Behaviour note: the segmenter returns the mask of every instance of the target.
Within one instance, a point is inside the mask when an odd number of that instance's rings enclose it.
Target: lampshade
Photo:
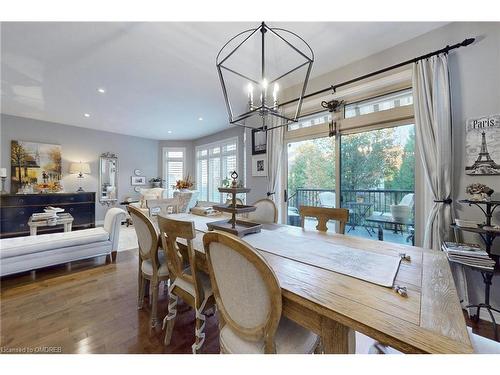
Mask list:
[[[70,173],[73,174],[89,174],[91,173],[90,169],[90,165],[88,163],[84,163],[80,162],[78,163],[72,163],[70,166]]]

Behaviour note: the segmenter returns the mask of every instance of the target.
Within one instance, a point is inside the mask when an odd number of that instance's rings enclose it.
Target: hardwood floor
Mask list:
[[[150,333],[149,322],[150,308],[146,300],[142,310],[137,309],[137,260],[136,250],[119,252],[116,263],[106,263],[104,257],[71,263],[71,270],[65,265],[48,268],[34,272],[6,277],[1,279],[0,346],[3,352],[14,350],[22,351],[27,349],[68,353],[191,353],[191,346],[194,341],[195,314],[187,305],[180,303],[171,343],[167,348],[163,344],[163,332],[159,326]],[[207,318],[206,339],[202,353],[219,353],[217,320],[215,315]],[[466,317],[468,325],[474,326],[474,332],[493,339],[492,323],[481,321],[477,326]],[[166,315],[168,300],[161,285],[159,304],[159,317]]]
[[[142,310],[137,310],[137,266],[138,260],[134,250],[118,253],[117,263],[106,263],[104,257],[72,263],[72,271],[67,270],[65,265],[44,269],[36,272],[34,280],[31,273],[3,278],[1,284],[1,329],[0,348],[20,348],[54,347],[64,353],[191,353],[191,346],[194,340],[195,315],[193,310],[180,303],[171,343],[167,348],[163,344],[163,332],[159,326],[150,334],[149,321],[150,307],[146,300]],[[207,318],[206,333],[206,342],[202,349],[204,353],[219,353],[217,318],[213,316]],[[159,316],[163,317],[166,313],[168,300],[161,285],[159,304]]]

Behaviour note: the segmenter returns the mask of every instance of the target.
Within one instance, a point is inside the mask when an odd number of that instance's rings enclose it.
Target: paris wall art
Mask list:
[[[467,175],[483,176],[492,175],[500,175],[500,114],[496,114],[479,118],[475,118],[467,120],[466,125],[466,165],[465,169]]]

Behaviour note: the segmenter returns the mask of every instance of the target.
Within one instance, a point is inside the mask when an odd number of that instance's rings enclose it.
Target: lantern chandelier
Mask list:
[[[271,28],[263,22],[256,28],[243,31],[232,38],[221,48],[216,59],[216,64],[229,117],[230,124],[256,129],[270,130],[298,121],[314,58],[314,53],[308,44],[298,35],[290,31],[280,28]],[[290,97],[295,89],[298,99],[292,108],[286,107],[286,113],[279,109],[279,95],[282,87],[286,87]]]

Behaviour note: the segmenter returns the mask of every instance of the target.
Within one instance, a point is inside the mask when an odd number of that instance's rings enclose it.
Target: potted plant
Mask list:
[[[153,188],[157,188],[161,187],[162,183],[164,180],[160,177],[153,177],[155,178],[151,178],[149,181],[151,184]]]
[[[194,185],[194,181],[192,181],[192,180],[189,173],[185,179],[181,179],[177,181],[173,188],[178,190],[181,191],[190,190]]]

